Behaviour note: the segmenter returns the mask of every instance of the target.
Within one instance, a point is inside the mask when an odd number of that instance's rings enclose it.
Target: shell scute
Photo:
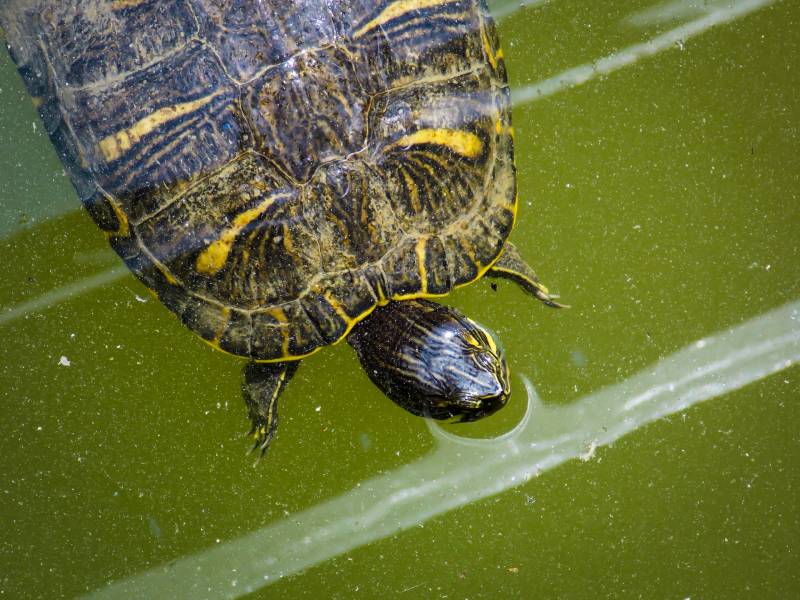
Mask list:
[[[377,305],[395,299],[441,295],[480,276],[498,255],[513,223],[516,210],[510,99],[496,33],[483,0],[264,0],[257,2],[122,0],[11,0],[29,8],[18,12],[0,10],[0,20],[28,89],[40,99],[40,113],[85,206],[130,268],[187,326],[217,348],[246,357],[270,361],[298,359],[342,338]]]

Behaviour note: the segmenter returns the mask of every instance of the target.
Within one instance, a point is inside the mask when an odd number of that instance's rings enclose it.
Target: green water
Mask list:
[[[213,593],[196,589],[186,597],[234,596],[266,583],[253,598],[518,598],[788,598],[800,596],[800,376],[795,354],[760,376],[758,359],[744,359],[702,391],[702,400],[656,421],[645,417],[611,445],[601,437],[614,423],[599,416],[589,423],[571,409],[613,383],[622,403],[631,377],[664,362],[672,353],[800,298],[800,8],[794,0],[665,3],[549,1],[519,9],[499,23],[517,103],[514,114],[522,211],[512,238],[571,310],[554,312],[527,298],[511,284],[480,282],[451,294],[448,300],[499,333],[517,377],[510,406],[485,421],[447,430],[471,438],[491,438],[515,427],[527,410],[522,375],[530,379],[545,406],[531,415],[569,415],[583,441],[565,450],[566,459],[496,489],[479,477],[454,491],[417,481],[402,489],[422,490],[421,507],[449,502],[448,509],[414,512],[395,524],[359,517],[382,508],[380,486],[428,460],[439,447],[427,424],[382,397],[361,371],[350,348],[342,344],[307,359],[283,397],[281,427],[267,460],[253,469],[239,387],[240,362],[211,350],[186,330],[126,271],[83,212],[7,56],[0,55],[0,593],[6,597],[73,597],[126,578],[139,595],[158,595],[147,570],[157,566],[178,590],[193,585],[179,565],[195,565],[212,547],[231,553],[233,568],[202,567],[219,583]],[[318,543],[310,514],[346,531],[348,516],[356,515],[351,544]],[[283,578],[254,540],[249,554],[235,541],[246,534],[279,531],[268,552],[279,566],[301,556]],[[479,466],[481,451],[441,453],[444,474]],[[597,74],[581,85],[559,87],[557,76],[607,57]],[[660,384],[665,397],[684,374],[675,372]],[[536,435],[553,435],[545,419]],[[752,382],[743,387],[734,382],[738,373]],[[684,39],[667,44],[676,27]]]

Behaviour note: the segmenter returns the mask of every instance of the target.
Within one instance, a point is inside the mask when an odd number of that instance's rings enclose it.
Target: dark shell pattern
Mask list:
[[[483,0],[9,0],[0,17],[13,56],[85,206],[132,271],[197,334],[224,351],[259,360],[297,359],[341,338],[379,303],[400,299],[442,295],[481,276],[499,254],[513,224],[516,208],[509,92],[496,32]]]

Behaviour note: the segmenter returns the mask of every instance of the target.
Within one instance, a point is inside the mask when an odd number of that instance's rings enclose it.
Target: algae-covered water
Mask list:
[[[512,239],[571,310],[550,311],[508,283],[482,281],[453,293],[447,300],[498,333],[509,358],[515,391],[509,406],[486,421],[441,429],[398,408],[372,386],[345,343],[307,359],[282,398],[280,430],[266,460],[253,467],[239,387],[241,362],[210,349],[188,331],[127,272],[80,206],[7,55],[0,54],[0,596],[11,598],[95,595],[112,597],[457,598],[800,598],[800,171],[800,7],[794,0],[546,2],[494,2],[514,92],[517,159],[522,210]]]

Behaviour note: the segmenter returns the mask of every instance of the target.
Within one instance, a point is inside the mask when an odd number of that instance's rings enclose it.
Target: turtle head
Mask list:
[[[379,308],[355,327],[348,340],[356,351],[363,367],[370,378],[386,395],[407,410],[415,414],[439,419],[458,418],[460,422],[473,421],[492,414],[506,404],[510,391],[508,369],[502,353],[489,332],[454,309],[425,300],[410,300],[390,303]]]

